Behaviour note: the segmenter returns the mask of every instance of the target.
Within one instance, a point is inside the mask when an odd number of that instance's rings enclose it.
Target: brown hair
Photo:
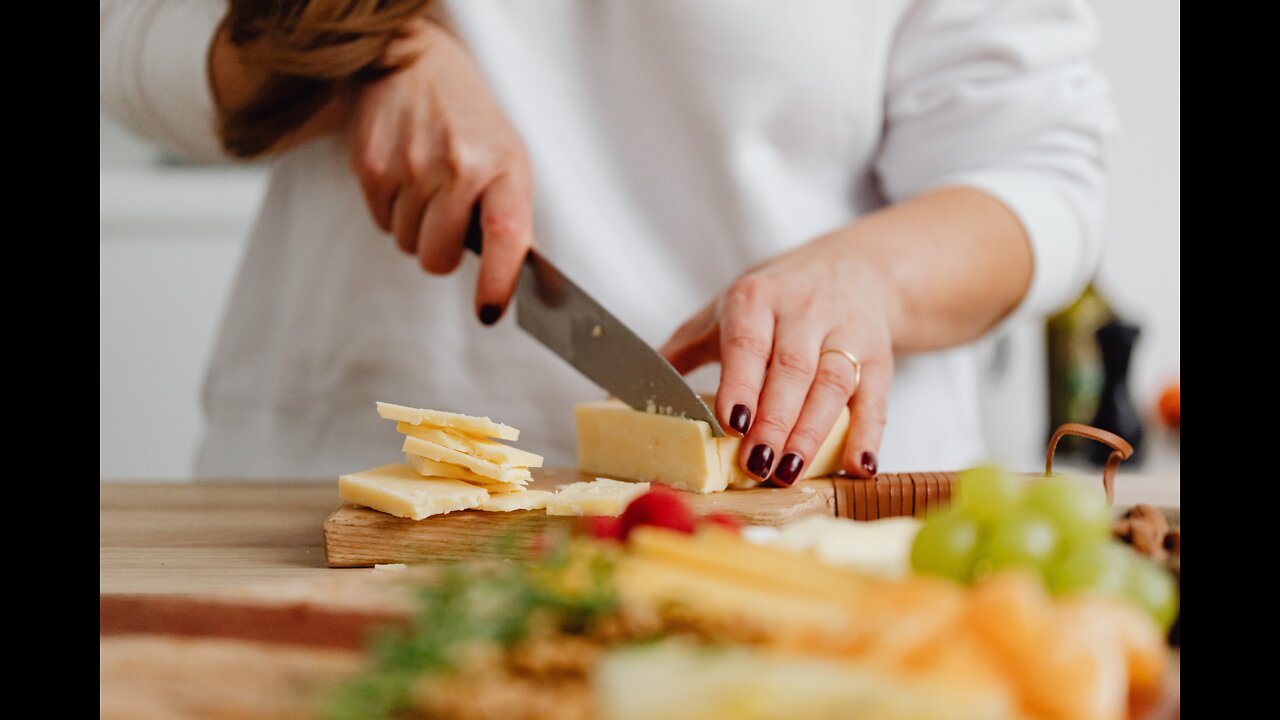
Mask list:
[[[220,114],[218,131],[224,148],[233,155],[247,158],[262,154],[289,132],[296,130],[338,94],[354,84],[381,76],[395,69],[381,63],[387,48],[404,26],[423,14],[430,0],[232,0],[225,22],[230,42],[237,47],[242,63],[267,72],[269,77],[253,99],[242,108]]]

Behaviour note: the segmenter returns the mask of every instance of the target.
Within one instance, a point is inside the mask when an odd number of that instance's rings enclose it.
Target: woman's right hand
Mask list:
[[[421,19],[388,49],[386,64],[401,69],[361,87],[355,101],[351,126],[352,138],[351,163],[376,224],[393,235],[401,250],[416,257],[423,270],[436,274],[450,274],[460,263],[473,206],[480,202],[483,251],[476,291],[476,311],[486,325],[499,320],[514,290],[518,272],[532,241],[532,174],[524,146],[488,91],[487,83],[472,58],[456,37],[435,23]]]

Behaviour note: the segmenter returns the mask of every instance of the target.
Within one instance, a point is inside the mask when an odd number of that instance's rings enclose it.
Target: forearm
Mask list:
[[[969,342],[982,336],[1017,307],[1029,289],[1035,264],[1026,232],[1015,215],[994,197],[973,188],[943,188],[882,209],[818,241],[835,243],[839,254],[849,259],[854,277],[877,286],[888,315],[895,355],[939,350]]]

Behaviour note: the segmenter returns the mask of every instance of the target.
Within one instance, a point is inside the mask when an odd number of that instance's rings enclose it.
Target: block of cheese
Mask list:
[[[512,427],[495,422],[486,417],[478,417],[442,411],[414,408],[387,403],[376,402],[377,412],[382,418],[412,425],[426,425],[453,429],[466,433],[512,441],[518,440],[519,431]]]
[[[659,482],[698,493],[718,492],[730,487],[751,487],[760,481],[746,473],[738,465],[739,437],[713,438],[709,425],[703,422],[635,410],[617,399],[579,404],[575,408],[579,469],[584,472],[637,481]],[[821,449],[806,465],[802,476],[807,478],[833,474],[839,470],[844,439],[849,424],[849,411],[845,408]]]
[[[396,428],[399,432],[475,457],[497,464],[521,467],[542,467],[543,457],[533,453],[511,447],[487,438],[483,438],[448,429],[398,422]]]
[[[497,482],[524,485],[531,481],[532,477],[528,468],[497,464],[459,452],[437,444],[411,436],[406,436],[402,448],[403,452],[424,457],[428,459],[460,466],[476,474]]]
[[[565,486],[549,499],[546,507],[548,515],[601,516],[620,516],[630,502],[650,489],[650,484],[646,482],[633,483],[601,478],[591,482],[577,482]]]
[[[520,510],[538,510],[546,508],[549,499],[553,497],[553,493],[540,490],[528,490],[528,491],[497,494],[491,494],[488,499],[476,506],[476,510],[496,512],[506,512]]]
[[[424,477],[437,478],[449,478],[461,480],[482,487],[491,493],[504,493],[517,492],[525,490],[523,485],[502,482],[476,474],[462,467],[428,459],[422,456],[406,453],[405,457],[407,464]]]
[[[412,468],[398,463],[340,476],[339,493],[343,500],[393,515],[418,520],[435,515],[476,507],[489,497],[486,490],[455,479],[422,477]]]

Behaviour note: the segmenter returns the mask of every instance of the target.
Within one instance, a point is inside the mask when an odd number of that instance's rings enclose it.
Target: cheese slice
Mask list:
[[[741,437],[713,438],[709,425],[703,422],[636,410],[617,400],[578,404],[575,409],[579,469],[584,472],[637,481],[658,482],[698,493],[720,492],[729,487],[752,487],[759,484],[759,479],[744,472],[737,463]],[[802,477],[818,477],[838,473],[849,421],[849,411],[845,407],[823,446],[806,464]]]
[[[502,482],[476,474],[465,468],[450,464],[436,461],[417,455],[406,453],[405,458],[407,463],[422,476],[432,478],[449,478],[461,480],[481,487],[491,493],[500,493],[523,492],[525,489],[523,485]]]
[[[342,499],[396,516],[420,520],[430,516],[476,507],[488,498],[488,493],[483,489],[458,480],[443,478],[423,478],[413,468],[400,464],[393,464],[340,476],[339,493]]]
[[[619,516],[629,503],[650,489],[648,482],[633,483],[601,478],[594,481],[573,483],[560,489],[547,503],[547,515],[600,516]]]
[[[382,418],[414,425],[426,425],[453,429],[466,433],[512,441],[518,440],[519,431],[512,427],[495,422],[486,417],[478,417],[442,411],[414,408],[386,403],[377,402],[377,412]]]
[[[469,435],[452,430],[399,422],[396,427],[399,432],[478,458],[498,464],[522,467],[542,467],[544,457],[529,452],[508,446],[490,439]]]
[[[491,494],[488,499],[477,506],[476,510],[496,512],[506,512],[520,510],[537,510],[545,508],[553,493],[540,490],[533,490],[529,491],[498,494]]]
[[[528,468],[496,464],[479,458],[475,458],[452,449],[412,436],[406,436],[402,448],[403,452],[424,457],[431,460],[460,466],[478,475],[500,483],[526,484],[533,479]]]

